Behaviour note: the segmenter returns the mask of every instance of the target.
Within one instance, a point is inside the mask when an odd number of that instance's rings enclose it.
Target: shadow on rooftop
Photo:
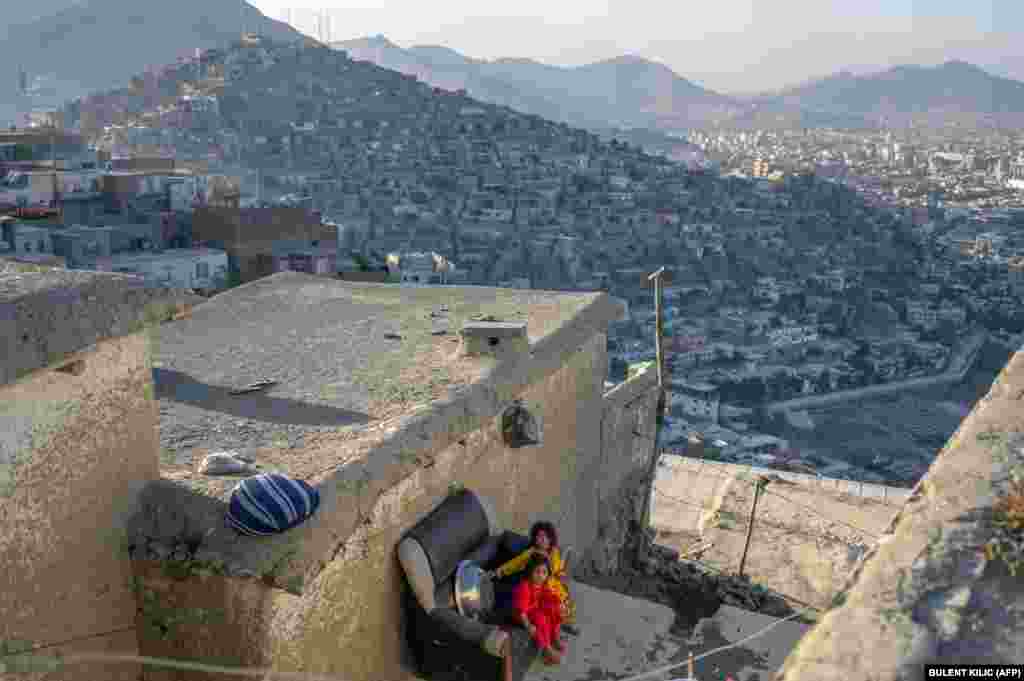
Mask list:
[[[220,412],[234,417],[280,424],[310,426],[342,426],[368,422],[372,419],[367,414],[335,407],[312,404],[288,398],[275,397],[259,392],[231,396],[229,388],[209,385],[198,381],[185,373],[169,369],[155,368],[152,372],[157,399],[164,399],[194,406],[202,409]]]

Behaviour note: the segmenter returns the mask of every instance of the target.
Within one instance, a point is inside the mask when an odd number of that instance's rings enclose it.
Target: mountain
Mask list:
[[[3,23],[0,27],[0,37],[4,37],[24,25],[55,14],[79,4],[82,0],[35,0],[31,2],[9,3],[4,9],[2,17]]]
[[[1024,83],[995,76],[978,67],[962,61],[950,61],[934,67],[906,65],[867,75],[855,75],[849,72],[843,72],[755,100],[757,106],[762,112],[785,112],[795,117],[806,116],[858,119],[869,125],[942,124],[1024,126]]]
[[[303,36],[286,24],[268,18],[253,6],[238,0],[177,0],[171,3],[160,0],[82,0],[76,3],[64,1],[64,7],[54,14],[28,23],[11,32],[0,45],[0,83],[9,83],[12,87],[0,87],[0,105],[11,105],[18,67],[23,64],[32,76],[47,76],[61,97],[74,97],[89,91],[127,83],[141,65],[167,63],[198,48],[225,46],[240,36],[242,28],[281,41],[301,40]],[[44,6],[57,6],[54,0],[45,0]]]
[[[356,59],[371,61],[381,66],[413,75],[435,86],[447,89],[463,89],[476,98],[555,120],[593,129],[621,128],[674,130],[725,119],[742,111],[743,107],[730,99],[702,88],[681,77],[662,64],[634,56],[626,56],[577,67],[558,67],[527,59],[478,60],[467,57],[447,47],[428,46],[401,47],[380,36],[332,44]]]

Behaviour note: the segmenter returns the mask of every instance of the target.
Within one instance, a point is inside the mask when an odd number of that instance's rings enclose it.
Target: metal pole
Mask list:
[[[661,426],[666,405],[666,398],[663,379],[663,356],[662,341],[663,327],[662,323],[661,278],[666,268],[662,267],[647,277],[649,281],[655,281],[656,343],[658,370],[657,376],[658,382],[658,402],[656,408],[656,420],[654,450],[647,475],[646,483],[647,487],[641,514],[642,531],[646,531],[650,523],[651,504],[653,493],[654,480],[658,461],[660,457],[661,435]]]
[[[757,505],[762,488],[767,482],[766,478],[760,477],[755,480],[755,489],[748,520],[748,525],[743,552],[740,561],[738,571],[739,576],[743,578],[745,564],[752,535]]]
[[[663,341],[663,309],[662,311],[663,299],[662,278],[666,268],[662,267],[647,277],[649,281],[654,281],[655,308],[656,344],[657,375],[659,388],[664,391],[664,364]]]
[[[55,147],[56,129],[57,121],[55,112],[52,124],[50,138],[50,154],[53,190],[53,202],[54,208],[57,208],[58,202],[58,180],[56,164],[56,156]]]

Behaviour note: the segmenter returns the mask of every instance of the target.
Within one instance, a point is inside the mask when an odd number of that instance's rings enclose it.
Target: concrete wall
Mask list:
[[[665,454],[656,475],[656,491],[652,503],[652,524],[655,528],[675,532],[699,532],[702,513],[712,508],[716,499],[720,499],[726,484],[738,478],[752,479],[757,476],[774,476],[796,485],[811,494],[821,493],[825,497],[849,497],[876,501],[889,506],[901,505],[910,497],[910,488],[901,488],[857,481],[821,477],[740,464],[727,463],[697,458]]]
[[[1020,505],[1024,488],[1013,489],[1010,481],[1024,472],[1024,413],[1020,401],[1024,392],[1024,355],[1019,350],[952,437],[901,509],[852,574],[839,601],[804,638],[787,659],[779,678],[786,681],[883,680],[922,678],[921,664],[1019,663],[1024,645],[1024,596],[1019,574],[1013,576],[1008,563],[1021,563],[1019,548],[1004,560],[994,549],[1020,538],[998,528],[1008,520],[1001,506],[1013,497]]]
[[[0,493],[0,640],[19,640],[44,645],[92,636],[88,642],[57,647],[63,652],[108,650],[120,653],[137,653],[136,606],[124,530],[144,485],[158,477],[157,403],[152,399],[151,374],[146,362],[147,333],[143,332],[101,342],[93,349],[69,356],[79,374],[40,368],[16,382],[0,387],[0,449],[13,458]],[[136,665],[77,666],[46,678],[136,680],[140,671]]]
[[[593,331],[568,351],[561,367],[528,385],[519,396],[543,423],[542,445],[512,450],[503,445],[498,417],[458,441],[432,450],[428,443],[412,467],[392,462],[374,477],[367,490],[335,499],[327,492],[317,524],[336,528],[334,554],[313,572],[298,596],[253,580],[185,575],[179,581],[167,577],[167,565],[139,564],[139,572],[159,612],[194,613],[216,609],[216,621],[183,625],[165,636],[143,635],[142,646],[145,654],[215,660],[234,665],[272,666],[279,670],[331,673],[350,680],[409,678],[399,605],[401,575],[394,549],[402,533],[444,499],[454,482],[492,499],[503,527],[523,532],[537,519],[550,519],[558,525],[563,544],[575,547],[584,558],[586,569],[602,569],[619,560],[613,550],[597,548],[600,543],[622,546],[626,524],[614,516],[614,509],[628,507],[637,470],[646,472],[653,454],[653,409],[656,399],[653,376],[644,374],[605,397],[606,335]],[[148,679],[196,679],[199,675],[149,671]],[[310,545],[300,548],[307,555],[321,555],[320,541],[311,535]]]
[[[787,598],[795,604],[827,608],[868,545],[880,534],[909,494],[909,490],[825,479],[746,466],[668,455],[662,456],[656,477],[652,519],[659,543],[682,552],[704,546],[700,561],[725,573],[736,573],[743,553],[755,479],[767,475],[774,477],[759,499],[744,573],[754,582]]]

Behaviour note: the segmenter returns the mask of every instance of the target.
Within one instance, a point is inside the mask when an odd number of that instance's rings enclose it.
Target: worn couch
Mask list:
[[[407,638],[421,676],[436,681],[501,681],[503,677],[503,652],[509,651],[513,681],[519,681],[541,653],[525,630],[512,622],[509,609],[499,605],[478,620],[462,616],[456,607],[454,595],[454,575],[460,560],[471,560],[490,571],[528,547],[529,541],[525,536],[499,529],[495,515],[487,500],[467,489],[450,496],[402,537],[398,545],[398,557],[406,578],[403,601]],[[514,578],[495,583],[496,603],[507,604]]]

